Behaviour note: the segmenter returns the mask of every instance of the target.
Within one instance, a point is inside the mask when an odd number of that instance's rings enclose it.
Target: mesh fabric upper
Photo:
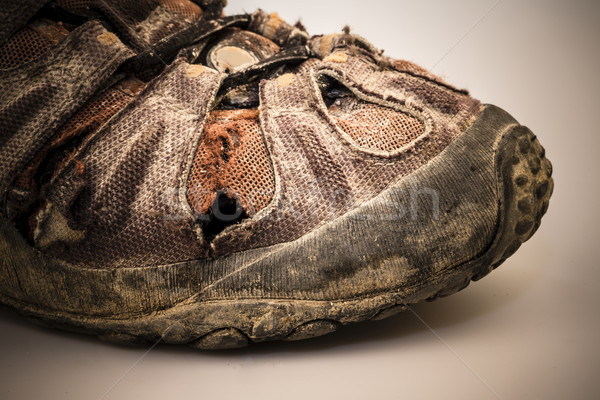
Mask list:
[[[183,208],[184,192],[180,190],[181,178],[193,154],[206,110],[206,106],[215,95],[220,79],[218,74],[207,69],[197,76],[199,70],[182,62],[176,62],[150,84],[121,112],[104,125],[64,168],[48,188],[48,205],[38,216],[38,226],[42,226],[34,237],[37,247],[48,254],[73,264],[83,264],[100,268],[165,264],[204,257],[206,250],[193,229],[194,220],[188,210]],[[43,228],[47,224],[59,225],[60,229],[50,231]],[[58,234],[48,236],[51,231]]]
[[[136,85],[138,81],[134,79],[126,79],[98,94],[94,96],[79,110],[60,128],[52,139],[38,155],[31,162],[15,182],[15,186],[25,190],[31,190],[35,188],[34,176],[43,160],[51,150],[60,146],[66,143],[73,138],[84,135],[91,135],[133,99],[133,95],[137,93],[138,89],[127,89]]]
[[[7,182],[25,169],[30,174],[18,184],[30,182],[36,171],[25,167],[33,159],[37,168],[41,156],[76,137],[95,132],[79,148],[76,158],[69,156],[43,192],[45,200],[36,213],[33,239],[38,250],[69,263],[100,268],[166,264],[242,251],[294,240],[352,210],[379,194],[395,181],[429,161],[454,140],[479,109],[478,102],[411,71],[410,75],[385,69],[354,49],[322,61],[314,59],[296,70],[283,68],[277,80],[268,75],[254,81],[261,108],[261,122],[257,109],[209,110],[219,96],[224,76],[207,67],[186,64],[181,59],[151,82],[146,91],[127,106],[133,96],[115,86],[90,97],[117,79],[108,77],[130,53],[119,40],[124,32],[117,27],[110,33],[99,25],[80,41],[71,40],[45,67],[41,87],[50,94],[36,92],[36,72],[32,69],[26,86],[16,75],[10,83],[25,85],[5,95],[18,100],[3,107],[5,130],[17,132],[15,142],[5,149],[2,180]],[[117,15],[123,17],[134,38],[151,45],[190,23],[202,11],[185,0],[148,1],[140,11],[130,7],[138,1],[104,0]],[[213,237],[206,235],[198,214],[210,214],[220,192],[239,201],[248,219]],[[353,89],[380,104],[342,95],[325,111],[309,69],[326,69],[329,73],[350,82]],[[18,59],[22,43],[36,43],[24,56],[34,58],[48,49],[41,40],[30,32],[12,38],[14,43],[6,46],[10,62],[25,62]],[[425,135],[422,111],[405,105],[415,97],[438,127]],[[63,99],[64,85],[57,70],[78,71]],[[59,0],[66,7],[84,13],[89,0]],[[235,36],[232,46],[256,36],[231,30],[220,37]],[[68,52],[81,52],[81,42],[97,52],[80,55],[75,69]],[[93,74],[88,70],[113,58],[115,66]],[[29,127],[26,112],[46,117]],[[410,143],[416,145],[405,153],[379,156],[401,149]],[[331,120],[355,145],[341,139]],[[268,42],[266,56],[279,49]],[[76,97],[97,76],[92,89]],[[122,55],[115,50],[123,45]]]
[[[341,98],[328,110],[340,128],[360,147],[366,149],[387,152],[392,152],[399,149],[414,140],[424,132],[424,125],[422,121],[406,113],[375,104],[353,98]]]
[[[0,75],[0,96],[3,100],[0,106],[0,129],[3,133],[0,137],[0,193],[4,193],[22,170],[39,152],[54,135],[59,127],[87,101],[113,73],[124,60],[133,54],[118,40],[106,41],[100,40],[107,37],[112,37],[98,21],[90,21],[76,29],[60,43],[48,50],[44,55],[17,68],[5,70]],[[19,199],[9,199],[7,203],[20,203]]]

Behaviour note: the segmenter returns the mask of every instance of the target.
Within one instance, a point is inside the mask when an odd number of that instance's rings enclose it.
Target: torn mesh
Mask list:
[[[257,110],[224,110],[222,111],[213,111],[205,128],[193,163],[188,182],[188,200],[196,214],[206,214],[214,201],[218,191],[224,191],[237,199],[250,217],[270,203],[275,189],[275,179],[270,157],[263,138]]]

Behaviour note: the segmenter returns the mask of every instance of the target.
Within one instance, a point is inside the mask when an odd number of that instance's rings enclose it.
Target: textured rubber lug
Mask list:
[[[8,221],[0,220],[0,300],[28,317],[53,327],[98,335],[102,340],[122,344],[141,344],[159,341],[176,344],[186,344],[201,350],[236,348],[267,340],[301,340],[334,332],[342,326],[364,320],[385,318],[421,301],[429,301],[455,293],[491,272],[518,249],[538,229],[553,190],[552,167],[537,139],[529,129],[520,125],[505,112],[494,106],[487,106],[477,121],[431,163],[421,168],[360,208],[296,242],[255,250],[220,261],[205,260],[160,267],[109,271],[76,268],[50,260],[30,247]],[[242,270],[248,283],[253,279],[252,271],[256,265],[292,274],[303,264],[315,265],[316,271],[323,270],[337,288],[356,282],[353,296],[321,298],[266,297],[242,295],[243,278],[238,289],[227,279]],[[401,223],[384,219],[371,225],[359,222],[389,205],[391,200],[400,201],[409,182],[420,182],[441,192],[441,213],[439,219],[418,219]],[[413,254],[424,242],[420,236],[432,229],[445,229],[444,235],[450,240],[454,234],[460,239],[455,248],[468,247],[474,238],[489,231],[490,240],[483,246],[470,249],[476,255],[463,260],[457,255],[442,260],[442,265],[434,268],[434,260],[422,255],[435,250],[423,248],[419,257],[406,255],[399,263],[397,253]],[[342,262],[351,265],[342,273],[328,271],[332,259],[317,255],[345,247],[344,252],[356,253]],[[406,262],[419,270],[411,276],[392,275],[392,283],[377,287],[379,271],[388,267],[391,271],[406,267]],[[233,264],[236,269],[196,291],[206,276],[199,273],[212,267],[216,269]],[[183,300],[159,303],[151,289],[170,295],[178,289]],[[356,237],[352,223],[363,229],[360,241],[350,249],[347,245],[349,238]],[[319,277],[316,273],[295,284],[319,285]],[[471,207],[457,213],[456,199],[464,199]],[[493,214],[493,218],[481,218],[472,204],[491,208],[480,212],[482,216]],[[457,234],[467,224],[473,225],[469,236]],[[144,304],[138,312],[128,310],[127,304]],[[228,298],[217,290],[220,285],[228,285]],[[188,290],[173,283],[186,282]],[[291,282],[285,274],[279,281]],[[289,261],[289,266],[281,265],[282,260]],[[311,239],[320,245],[308,245]]]
[[[554,186],[552,175],[552,164],[545,156],[545,151],[534,134],[528,128],[521,126],[513,127],[503,140],[499,171],[503,184],[504,191],[503,220],[499,233],[492,248],[497,247],[496,252],[490,252],[489,257],[482,257],[480,270],[470,279],[475,281],[480,279],[496,268],[517,251],[522,244],[530,238],[538,230],[542,218],[548,210],[549,202]]]

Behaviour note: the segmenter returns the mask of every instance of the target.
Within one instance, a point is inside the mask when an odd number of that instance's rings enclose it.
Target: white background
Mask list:
[[[391,56],[417,62],[488,103],[499,105],[536,133],[554,165],[556,190],[539,232],[495,272],[456,295],[431,303],[417,305],[414,309],[433,331],[408,312],[380,322],[367,322],[319,339],[293,343],[268,343],[230,352],[202,353],[183,347],[159,346],[146,354],[146,348],[124,348],[103,343],[94,338],[35,327],[8,310],[0,310],[0,397],[4,399],[256,399],[595,399],[600,393],[599,309],[598,212],[598,166],[600,101],[599,63],[600,3],[592,1],[532,1],[502,0],[492,9],[496,0],[461,1],[329,1],[325,0],[283,1],[267,0],[253,1],[229,0],[228,15],[259,8],[277,12],[290,23],[300,18],[312,34],[337,32],[346,24]]]

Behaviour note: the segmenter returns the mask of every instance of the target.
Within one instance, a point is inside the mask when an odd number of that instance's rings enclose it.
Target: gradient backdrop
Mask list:
[[[301,17],[311,34],[337,32],[346,24],[390,55],[418,62],[458,86],[468,88],[476,98],[501,106],[537,133],[554,165],[556,190],[539,232],[496,272],[452,297],[414,307],[422,321],[409,312],[378,322],[364,323],[323,338],[297,343],[271,343],[231,352],[201,353],[183,348],[160,346],[147,353],[145,348],[123,348],[105,344],[93,338],[35,327],[8,310],[0,309],[0,398],[5,399],[279,399],[587,399],[600,398],[599,293],[598,199],[600,90],[599,77],[600,1],[551,1],[493,0],[425,1],[229,0],[228,14],[261,9],[276,11],[291,23]]]

